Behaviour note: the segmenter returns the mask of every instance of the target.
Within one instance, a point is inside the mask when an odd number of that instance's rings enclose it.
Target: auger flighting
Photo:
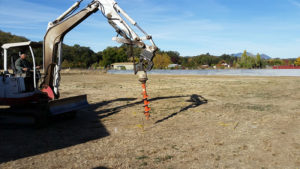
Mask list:
[[[150,115],[150,111],[151,109],[149,107],[148,94],[147,96],[146,84],[147,80],[148,80],[146,72],[142,71],[140,71],[137,73],[138,75],[139,80],[142,84],[142,89],[143,93],[142,91],[144,106],[144,110],[145,108],[144,113],[147,121],[148,119],[149,121]]]

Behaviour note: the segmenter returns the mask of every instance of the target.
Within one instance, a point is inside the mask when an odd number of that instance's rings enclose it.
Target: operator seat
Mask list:
[[[11,67],[13,70],[13,74],[17,75],[15,74],[17,74],[17,70],[15,66],[15,61],[17,60],[15,56],[11,56]]]

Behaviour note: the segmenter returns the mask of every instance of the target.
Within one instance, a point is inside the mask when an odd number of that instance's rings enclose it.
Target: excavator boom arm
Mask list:
[[[53,89],[57,99],[59,96],[58,90],[59,84],[59,74],[61,63],[61,58],[62,54],[61,47],[64,36],[75,27],[78,25],[93,13],[97,11],[98,9],[99,4],[95,3],[91,5],[63,21],[55,20],[54,22],[50,23],[46,34],[44,38],[43,50],[44,62],[44,72],[45,74],[43,84],[44,85]]]
[[[65,35],[75,27],[78,25],[92,14],[100,10],[107,19],[109,24],[116,30],[117,34],[122,37],[114,37],[113,40],[124,44],[135,45],[143,49],[140,58],[140,62],[135,66],[136,70],[135,73],[138,71],[148,71],[152,69],[153,65],[152,61],[156,51],[157,51],[157,48],[150,35],[149,35],[121,8],[118,5],[114,0],[93,0],[88,6],[77,13],[73,15],[71,15],[79,6],[82,0],[80,0],[73,5],[66,11],[54,21],[49,23],[47,32],[44,38],[44,74],[45,72],[44,80],[42,84],[44,89],[49,87],[54,91],[55,98],[59,98],[59,91],[58,91],[60,80],[60,75],[62,56],[62,43]],[[145,37],[141,37],[127,24],[126,20],[130,22],[130,24],[136,27]],[[143,42],[145,41],[149,41],[150,45]]]

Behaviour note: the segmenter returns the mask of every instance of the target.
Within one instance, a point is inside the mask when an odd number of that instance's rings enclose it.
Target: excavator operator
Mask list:
[[[25,53],[23,53],[19,56],[21,57],[17,59],[15,63],[15,66],[17,70],[17,74],[18,73],[20,74],[29,72],[32,68],[31,63],[30,65],[29,61],[26,60],[27,56]],[[36,66],[37,69],[41,68],[39,67],[41,66]]]
[[[21,53],[20,58],[18,58],[15,62],[15,67],[17,71],[17,74],[21,74],[26,73],[26,77],[24,79],[26,91],[29,92],[34,90],[33,85],[33,75],[32,71],[31,73],[32,67],[29,61],[27,59],[26,61],[27,55],[25,53]],[[36,69],[39,69],[40,67],[41,66],[36,66]],[[39,73],[39,71],[36,72]]]

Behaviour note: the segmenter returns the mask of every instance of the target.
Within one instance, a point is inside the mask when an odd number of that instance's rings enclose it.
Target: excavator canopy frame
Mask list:
[[[8,61],[8,49],[20,47],[27,47],[29,48],[33,63],[33,77],[36,77],[36,67],[35,56],[33,50],[33,48],[42,47],[42,44],[37,42],[29,41],[25,42],[9,43],[7,43],[2,45],[3,51],[4,49],[3,55],[3,59],[4,73],[7,74],[8,74],[8,69],[7,65]],[[33,78],[33,80],[34,88],[37,89],[37,85],[36,78]]]

